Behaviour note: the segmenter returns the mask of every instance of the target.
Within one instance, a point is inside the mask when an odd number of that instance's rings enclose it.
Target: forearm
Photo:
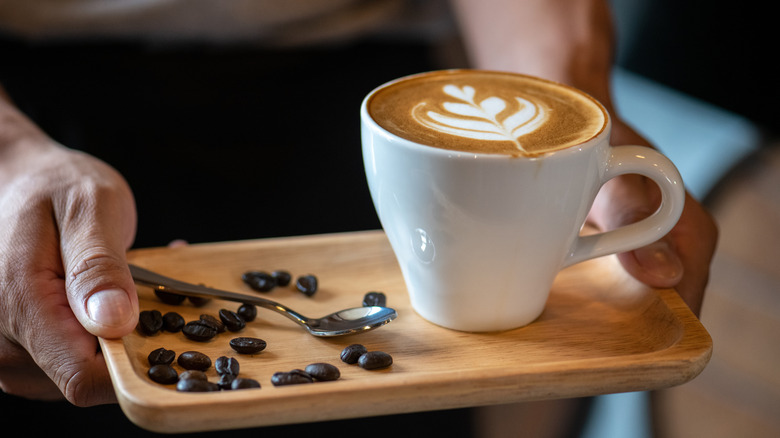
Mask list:
[[[21,134],[18,124],[21,118],[21,114],[12,101],[11,97],[7,93],[4,87],[0,83],[0,154],[7,150]]]
[[[606,0],[454,0],[454,6],[469,57],[473,66],[477,68],[504,70],[529,74],[572,85],[591,94],[611,110],[612,104],[609,92],[609,76],[613,59],[613,31],[610,11]]]
[[[55,143],[24,114],[15,106],[10,97],[0,83],[0,184],[4,183],[4,178],[20,166],[22,161],[36,153],[55,147]]]

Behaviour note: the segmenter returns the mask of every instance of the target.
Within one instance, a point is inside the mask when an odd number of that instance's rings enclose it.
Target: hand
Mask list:
[[[530,0],[521,2],[509,0],[486,0],[482,2],[455,1],[454,6],[469,54],[475,67],[520,72],[558,81],[582,89],[600,101],[613,116],[612,145],[650,145],[620,119],[612,102],[610,79],[614,55],[614,33],[609,3],[604,0]],[[694,198],[687,194],[685,208],[677,225],[664,239],[647,247],[617,256],[631,275],[646,284],[656,287],[675,287],[692,310],[698,315],[701,305],[717,238],[717,229],[712,218]],[[617,177],[603,187],[589,215],[589,223],[602,230],[613,229],[649,215],[657,208],[660,194],[658,188],[646,178],[635,175]]]
[[[88,406],[116,401],[107,370],[96,336],[111,338],[120,337],[132,331],[137,323],[138,305],[135,289],[124,256],[134,237],[136,221],[134,203],[129,187],[116,171],[93,157],[62,147],[47,137],[23,116],[0,100],[0,130],[7,134],[0,136],[0,335],[0,388],[7,393],[35,399],[66,399],[75,405]]]
[[[677,224],[667,236],[655,243],[628,253],[619,254],[618,258],[628,273],[638,280],[652,287],[675,288],[694,313],[699,316],[709,273],[709,269],[716,245],[718,233],[715,221],[699,202],[686,193],[686,200],[684,210]],[[637,175],[628,175],[613,179],[602,188],[589,215],[589,222],[601,230],[613,229],[650,215],[655,211],[660,201],[660,191],[651,180]],[[620,120],[613,120],[612,145],[632,144],[649,146],[648,142]]]

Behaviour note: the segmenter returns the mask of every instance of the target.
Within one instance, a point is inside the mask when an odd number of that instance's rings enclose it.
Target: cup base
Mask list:
[[[413,307],[414,312],[426,321],[437,326],[450,330],[467,333],[477,333],[481,334],[500,333],[522,328],[527,326],[536,321],[541,314],[541,312],[532,319],[519,322],[503,324],[496,324],[495,321],[489,323],[481,322],[473,322],[454,321],[450,318],[443,317],[440,315],[432,315]]]

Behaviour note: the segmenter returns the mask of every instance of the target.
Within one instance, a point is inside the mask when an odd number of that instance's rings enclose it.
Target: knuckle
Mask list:
[[[61,226],[71,226],[77,229],[89,229],[95,225],[95,218],[113,216],[117,211],[124,215],[131,213],[132,195],[127,186],[114,178],[92,177],[85,177],[72,182],[62,188],[61,196],[54,196],[55,207]]]
[[[47,367],[51,379],[60,390],[65,399],[77,406],[87,406],[94,403],[95,396],[95,390],[98,385],[93,385],[93,375],[89,372],[90,368],[88,358],[75,355],[68,351],[69,346],[59,346],[50,344],[48,347],[50,351],[50,361]]]
[[[106,188],[101,188],[99,183],[92,179],[85,179],[66,188],[65,196],[55,198],[58,203],[55,207],[60,214],[60,221],[64,224],[75,224],[82,225],[84,221],[90,220],[98,210],[100,202],[105,196]]]
[[[93,388],[96,386],[91,384],[91,379],[84,372],[76,371],[77,372],[70,373],[68,378],[64,380],[64,384],[60,386],[63,388],[63,393],[66,399],[75,406],[84,407],[94,404],[94,399]]]

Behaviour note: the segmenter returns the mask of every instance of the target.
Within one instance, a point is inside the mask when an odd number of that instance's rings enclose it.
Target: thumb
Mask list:
[[[96,245],[64,263],[66,271],[66,289],[69,303],[74,314],[85,329],[94,335],[106,338],[115,338],[123,336],[135,328],[139,311],[137,296],[124,255]]]
[[[134,238],[136,219],[132,195],[126,187],[119,185],[120,189],[72,191],[65,204],[55,208],[60,232],[60,246],[65,277],[65,286],[69,303],[75,316],[88,332],[106,338],[117,338],[129,333],[136,327],[138,316],[138,298],[126,259],[126,251]]]

